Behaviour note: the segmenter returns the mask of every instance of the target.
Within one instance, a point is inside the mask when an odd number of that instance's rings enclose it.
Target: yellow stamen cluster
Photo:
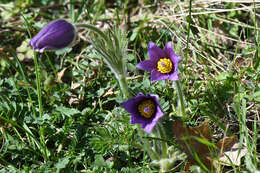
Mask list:
[[[146,118],[150,118],[154,115],[156,108],[156,107],[155,103],[151,100],[145,100],[141,102],[138,106],[138,110],[142,116]]]
[[[173,67],[172,61],[168,58],[164,58],[160,59],[157,63],[157,68],[159,72],[164,73],[162,74],[168,73],[172,71]]]

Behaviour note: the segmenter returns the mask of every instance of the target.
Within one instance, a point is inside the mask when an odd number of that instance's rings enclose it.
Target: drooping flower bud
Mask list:
[[[29,43],[29,45],[33,47],[33,49],[38,51],[42,53],[45,50],[56,50],[68,47],[72,44],[76,37],[76,29],[74,25],[63,19],[59,19],[54,21],[53,21],[48,24],[34,37],[33,37]]]

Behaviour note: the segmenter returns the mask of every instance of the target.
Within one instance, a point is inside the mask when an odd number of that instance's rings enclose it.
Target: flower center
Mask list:
[[[168,58],[164,58],[160,59],[157,63],[157,67],[159,72],[163,73],[163,74],[171,72],[173,68],[173,65],[170,59]]]
[[[156,107],[154,102],[151,100],[145,100],[141,102],[138,106],[138,110],[142,116],[146,118],[150,118],[154,115]]]

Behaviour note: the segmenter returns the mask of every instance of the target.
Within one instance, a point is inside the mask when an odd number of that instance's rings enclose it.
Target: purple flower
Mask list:
[[[69,46],[72,44],[76,37],[76,28],[70,23],[63,19],[60,19],[53,21],[45,26],[35,37],[33,37],[29,43],[29,45],[33,47],[34,50],[37,50],[42,53],[45,50],[56,50],[64,48]]]
[[[178,63],[180,59],[180,56],[175,54],[173,50],[170,42],[167,43],[164,49],[157,47],[155,43],[151,42],[149,42],[148,47],[148,53],[150,58],[149,60],[145,60],[137,64],[137,67],[141,69],[145,70],[151,73],[151,82],[153,82],[159,80],[167,79],[172,80],[179,80],[178,73]]]
[[[153,128],[156,124],[160,117],[161,118],[163,115],[163,113],[160,108],[158,100],[156,96],[148,95],[146,96],[141,93],[140,93],[134,98],[132,98],[120,104],[131,114],[131,124],[140,124],[145,131],[149,133],[151,132]]]

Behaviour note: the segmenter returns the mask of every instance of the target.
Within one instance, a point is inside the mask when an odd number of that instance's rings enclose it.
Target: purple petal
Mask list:
[[[74,30],[73,29],[73,26],[63,23],[65,24],[61,25],[63,24],[58,25],[57,24],[55,28],[49,30],[44,36],[37,40],[36,47],[40,49],[44,47],[54,48],[58,49],[63,48],[69,45],[74,39],[75,33],[70,31]]]
[[[68,46],[74,41],[76,34],[76,30],[73,25],[65,20],[60,19],[52,22],[46,26],[30,41],[29,45],[34,46],[32,47],[36,50],[40,50],[40,52],[44,51],[46,49],[50,50],[54,50],[64,48]]]
[[[157,47],[155,43],[151,42],[149,42],[148,47],[148,52],[149,56],[151,59],[152,60],[156,61],[156,62],[161,58],[166,57],[166,54],[165,53],[161,48]]]
[[[43,28],[42,28],[38,34],[32,38],[30,42],[29,41],[29,45],[35,47],[36,45],[37,40],[38,40],[42,37],[47,33],[50,28],[51,30],[52,25],[57,21],[54,21],[48,24]]]
[[[155,67],[156,69],[156,62],[152,60],[145,60],[141,62],[136,65],[137,68],[145,70],[151,72]]]
[[[135,97],[137,98],[132,98],[120,104],[130,113],[131,113],[131,118],[130,123],[133,124],[140,124],[143,129],[147,132],[150,133],[156,124],[159,119],[159,118],[163,116],[163,114],[159,106],[159,102],[157,97],[156,96],[148,95],[146,96],[141,93],[140,93]],[[138,106],[140,102],[141,101],[145,99],[153,99],[156,105],[156,112],[154,116],[150,118],[146,118],[140,115],[140,114],[138,111]]]
[[[159,80],[167,79],[169,76],[169,74],[165,74],[161,73],[156,70],[153,70],[151,73],[151,82],[153,82]]]
[[[175,72],[171,74],[170,74],[168,79],[171,80],[175,80],[173,81],[179,80],[178,74],[178,70],[177,72]]]
[[[154,100],[157,106],[157,109],[159,107],[160,109],[159,104],[159,99],[157,95],[147,95],[150,97]]]
[[[148,122],[148,121],[152,121],[151,120],[143,117],[139,115],[132,114],[131,117],[130,123],[133,124],[141,124],[142,128],[144,128]]]
[[[173,62],[174,70],[169,76],[169,80],[179,80],[178,73],[178,63],[180,59],[180,56],[175,54],[172,48],[171,42],[168,42],[165,47],[165,51],[166,51],[168,56],[171,60]]]
[[[150,133],[154,127],[157,123],[159,119],[159,118],[163,116],[163,114],[160,109],[159,107],[159,109],[155,115],[152,119],[148,119],[143,117],[139,115],[135,115],[133,114],[131,115],[131,119],[130,123],[133,124],[140,124],[143,129],[147,132]]]
[[[147,123],[144,128],[145,131],[149,133],[151,132],[154,127],[157,123],[159,119],[163,116],[163,114],[160,108],[159,106],[156,107],[159,107],[159,108],[157,108],[157,112],[151,122]]]
[[[136,100],[138,103],[143,100],[148,98],[150,97],[143,94],[140,92],[139,92],[135,99],[136,99]]]
[[[128,113],[129,112],[131,114],[137,114],[137,115],[139,114],[137,106],[138,102],[137,103],[138,99],[137,101],[136,98],[133,98],[129,99],[126,101],[119,104],[124,107]]]
[[[165,52],[166,52],[168,56],[174,64],[174,65],[179,62],[180,58],[180,56],[175,54],[172,48],[171,42],[168,42],[165,47]]]
[[[174,63],[174,70],[169,76],[169,80],[175,80],[173,81],[178,80],[179,80],[178,73],[178,63],[179,59],[177,59]]]
[[[137,107],[140,101],[141,101],[147,97],[148,96],[143,95],[142,93],[138,93],[138,94],[135,98],[131,98],[124,102],[120,103],[120,105],[124,107],[126,110],[127,111],[132,114],[138,114],[139,116],[139,112]]]
[[[165,45],[165,48],[164,49],[168,56],[169,55],[174,54],[174,53],[172,49],[172,44],[173,43],[169,42]]]
[[[40,53],[43,53],[46,48],[45,47],[40,49],[36,49],[34,50],[39,50]]]
[[[158,97],[152,96],[147,96],[148,98],[152,98],[155,102],[157,106],[156,113],[152,119],[148,119],[140,116],[132,115],[131,118],[131,122],[132,124],[136,124],[136,123],[140,124],[143,129],[147,132],[150,133],[154,127],[157,123],[159,119],[163,116],[163,112],[161,110],[159,106],[159,102],[157,98]]]
[[[135,97],[137,97],[146,96],[140,92],[139,92],[137,96]]]
[[[150,133],[154,127],[157,123],[158,119],[157,121],[155,121],[154,120],[150,122],[145,124],[144,127],[142,127],[146,132]]]

